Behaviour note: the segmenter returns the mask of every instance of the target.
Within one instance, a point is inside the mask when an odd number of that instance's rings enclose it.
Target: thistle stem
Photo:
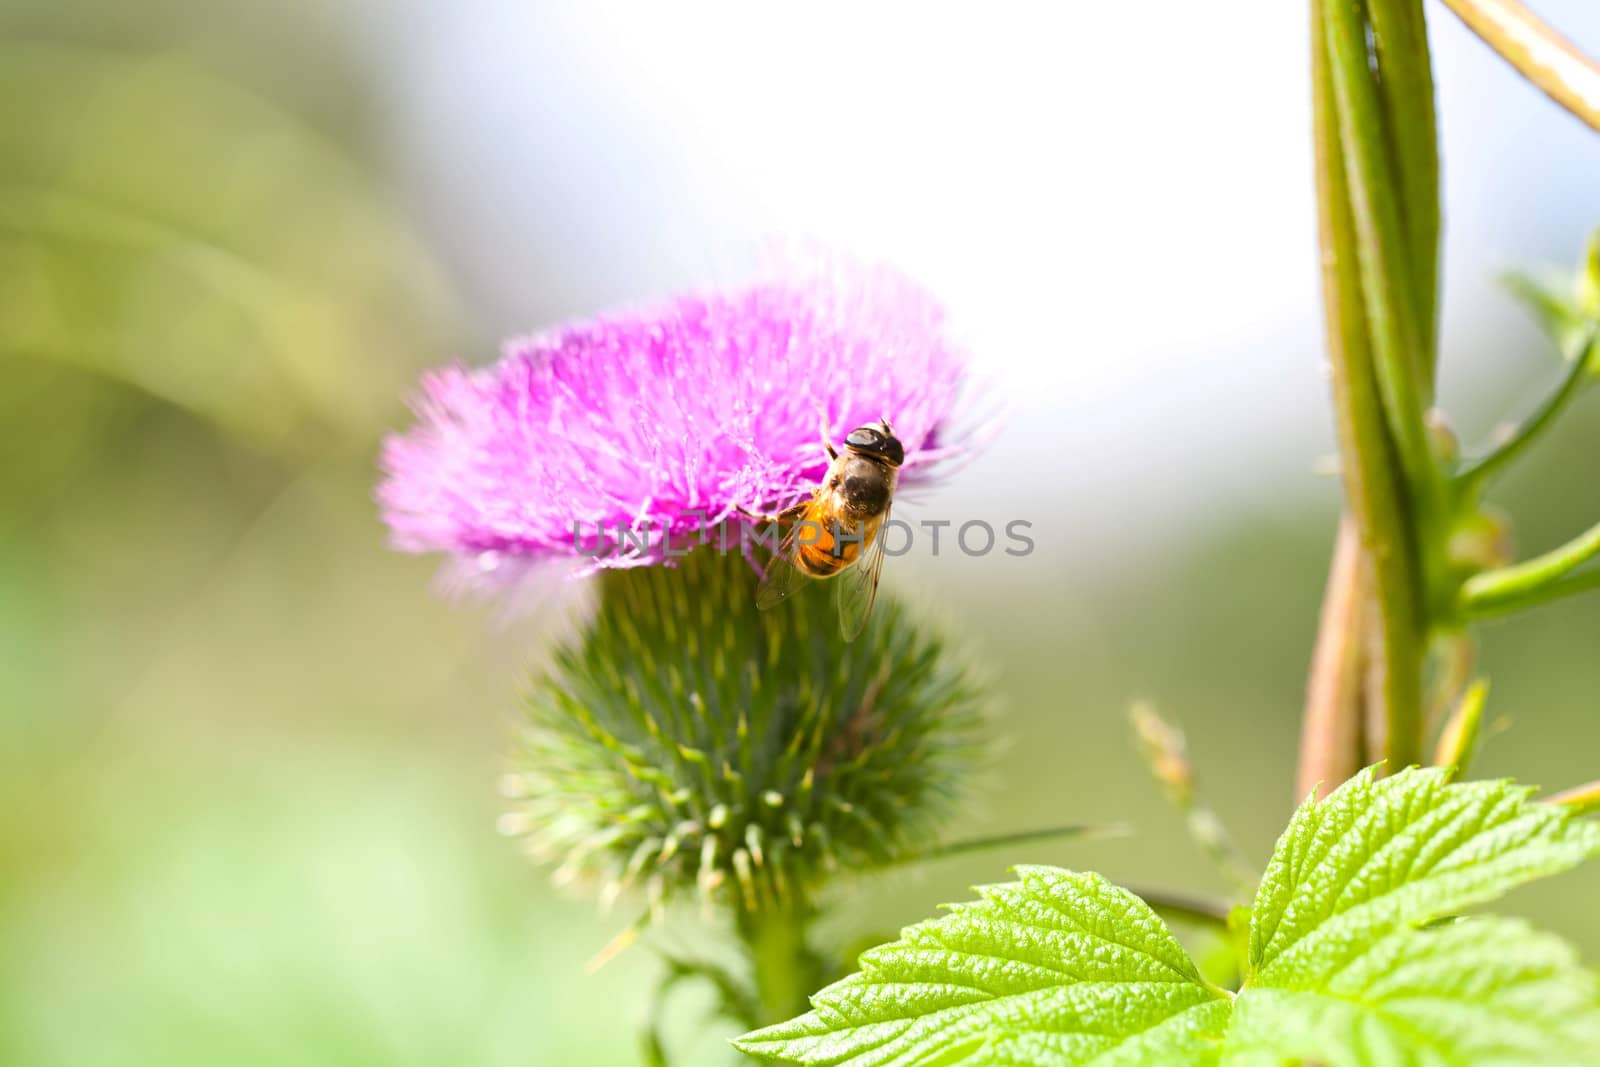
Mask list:
[[[1470,618],[1501,613],[1551,599],[1554,587],[1582,564],[1600,555],[1600,522],[1584,533],[1559,547],[1521,563],[1484,572],[1469,579],[1462,587],[1461,608]],[[1595,574],[1585,574],[1582,584],[1567,583],[1563,593],[1594,587]]]
[[[1587,377],[1588,365],[1600,340],[1600,324],[1592,324],[1567,369],[1559,386],[1530,417],[1521,423],[1511,437],[1492,451],[1463,469],[1457,476],[1457,482],[1465,493],[1475,492],[1492,476],[1518,456],[1550,426],[1580,390]]]
[[[756,1004],[761,1016],[758,1025],[769,1025],[802,1014],[807,1010],[809,994],[822,986],[822,963],[808,945],[808,934],[815,912],[808,900],[795,900],[786,907],[774,905],[755,910],[739,909],[737,921],[739,935],[748,953],[756,991]]]
[[[1600,131],[1600,64],[1589,58],[1517,0],[1444,0],[1445,4],[1472,31],[1524,77],[1562,107],[1595,130]]]

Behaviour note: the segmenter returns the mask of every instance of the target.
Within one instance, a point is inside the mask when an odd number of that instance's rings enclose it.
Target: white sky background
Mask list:
[[[990,452],[919,510],[926,516],[1070,516],[1074,553],[1163,533],[1289,493],[1324,494],[1313,468],[1331,448],[1321,357],[1304,4],[1284,2],[983,5],[608,4],[413,1],[374,8],[359,34],[385,50],[399,166],[480,321],[486,361],[497,337],[702,284],[736,280],[765,239],[809,237],[904,266],[944,297],[1011,420]],[[1530,328],[1492,280],[1504,266],[1572,262],[1600,217],[1600,141],[1514,76],[1439,5],[1430,3],[1446,150],[1445,400],[1477,413],[1478,431],[1505,405],[1526,404],[1553,370]],[[1538,10],[1591,50],[1600,50],[1600,7],[1589,0],[1540,0]]]

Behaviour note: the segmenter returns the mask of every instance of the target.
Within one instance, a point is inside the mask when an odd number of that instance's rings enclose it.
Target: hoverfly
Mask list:
[[[823,439],[831,463],[823,480],[808,499],[773,518],[794,523],[766,568],[757,590],[757,608],[766,610],[781,602],[810,581],[835,578],[838,615],[844,638],[851,641],[864,627],[875,599],[884,558],[882,534],[890,513],[899,468],[904,460],[904,450],[885,417],[878,424],[859,427],[846,436],[842,452]]]

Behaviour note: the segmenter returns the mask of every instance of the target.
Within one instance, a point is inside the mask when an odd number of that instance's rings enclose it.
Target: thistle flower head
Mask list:
[[[570,876],[593,876],[613,895],[634,884],[656,905],[686,892],[756,913],[766,905],[806,901],[834,868],[864,869],[910,856],[930,843],[972,763],[979,696],[958,659],[886,595],[861,638],[845,644],[831,597],[802,593],[776,611],[757,611],[755,573],[724,536],[750,512],[777,511],[810,493],[829,463],[823,443],[887,416],[903,449],[902,482],[925,480],[935,462],[963,450],[950,431],[966,358],[947,336],[942,310],[928,294],[889,269],[835,268],[795,272],[734,290],[681,298],[649,310],[612,315],[511,344],[500,363],[484,370],[446,369],[425,378],[415,427],[385,442],[378,496],[398,548],[449,553],[477,574],[519,576],[529,564],[580,559],[600,567],[598,612],[559,652],[532,689],[524,744],[509,784],[520,805],[504,823]],[[582,545],[581,530],[653,527],[655,550],[593,558]],[[717,543],[682,555],[686,534],[715,530]],[[673,568],[627,566],[671,559]]]
[[[678,568],[613,569],[601,575],[600,611],[530,691],[526,732],[507,786],[519,805],[503,825],[527,836],[535,855],[560,864],[559,875],[600,882],[607,896],[635,887],[657,904],[684,893],[752,911],[809,897],[834,869],[863,870],[909,857],[935,840],[979,754],[980,691],[935,631],[913,621],[892,597],[885,597],[863,635],[843,645],[829,597],[802,594],[780,611],[757,611],[754,574],[741,558],[705,548],[690,553]]]
[[[723,521],[739,512],[778,509],[801,498],[826,470],[823,430],[836,442],[855,427],[888,416],[907,452],[902,481],[925,479],[933,463],[960,450],[948,437],[966,358],[947,336],[942,309],[926,292],[888,268],[834,267],[765,280],[740,289],[683,297],[646,310],[615,314],[510,343],[500,363],[477,372],[454,366],[426,376],[416,406],[418,423],[385,443],[378,498],[397,547],[416,552],[441,551],[493,571],[497,563],[578,557],[576,529],[652,523],[679,535]],[[616,556],[594,562],[611,565],[658,561],[658,554],[644,559]]]

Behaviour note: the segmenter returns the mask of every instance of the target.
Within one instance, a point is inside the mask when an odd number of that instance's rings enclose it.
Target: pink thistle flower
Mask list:
[[[943,309],[927,292],[889,268],[847,267],[793,274],[725,291],[680,297],[655,307],[607,315],[509,343],[500,362],[481,371],[451,366],[423,377],[415,427],[384,441],[377,498],[397,549],[450,554],[474,572],[500,571],[503,565],[566,560],[592,567],[664,562],[661,552],[587,557],[577,546],[594,542],[596,530],[644,524],[685,536],[739,517],[739,509],[768,513],[799,501],[825,473],[822,426],[836,443],[854,428],[887,415],[906,450],[902,484],[926,482],[934,464],[966,450],[949,439],[967,358],[947,334]]]

